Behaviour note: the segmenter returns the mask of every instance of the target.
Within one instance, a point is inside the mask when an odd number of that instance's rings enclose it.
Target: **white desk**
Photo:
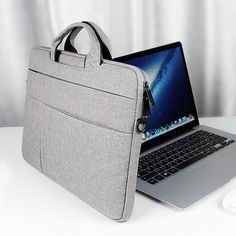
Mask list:
[[[195,235],[199,236],[206,235],[236,235],[236,215],[224,211],[221,206],[221,202],[223,197],[233,186],[236,187],[236,178],[232,179],[230,182],[201,201],[188,210],[182,211],[176,210],[158,202],[136,193],[135,205],[132,217],[127,223],[117,223],[108,219],[41,174],[31,167],[22,159],[21,150],[21,146],[22,128],[0,128],[0,236],[7,236],[11,235],[18,236],[36,236],[84,235],[157,235],[161,236],[174,235]],[[236,134],[236,117],[229,118],[207,118],[201,119],[201,123],[225,130]]]

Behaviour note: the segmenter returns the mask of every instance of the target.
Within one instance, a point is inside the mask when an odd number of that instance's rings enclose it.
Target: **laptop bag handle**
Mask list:
[[[101,50],[102,56],[104,59],[112,60],[111,51],[111,45],[109,40],[105,33],[103,32],[99,26],[94,23],[90,21],[84,21],[81,23],[85,23],[91,26],[93,29],[99,41],[101,46]],[[75,28],[75,29],[71,31],[66,40],[64,45],[64,49],[65,51],[69,51],[77,53],[76,47],[75,44],[75,39],[77,36],[79,32],[78,28]]]
[[[90,39],[90,43],[91,45],[90,50],[86,56],[85,61],[85,68],[90,68],[92,69],[98,67],[101,63],[101,46],[96,34],[91,26],[85,23],[79,22],[70,25],[57,36],[54,40],[51,45],[51,51],[50,56],[53,61],[57,61],[57,49],[63,40],[70,32],[76,28],[78,28],[78,32],[77,34],[84,28],[88,33]]]

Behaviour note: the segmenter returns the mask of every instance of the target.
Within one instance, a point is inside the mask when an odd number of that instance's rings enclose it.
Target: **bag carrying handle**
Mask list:
[[[85,68],[94,68],[98,67],[101,63],[101,46],[97,37],[96,34],[91,26],[85,23],[79,22],[70,25],[55,38],[51,46],[51,52],[50,56],[53,61],[56,61],[57,49],[63,40],[72,30],[77,29],[77,33],[76,35],[84,28],[88,33],[90,39],[90,43],[91,45],[90,50],[86,56],[85,61]]]
[[[90,25],[93,29],[99,41],[101,46],[101,50],[102,56],[105,60],[106,59],[112,60],[111,51],[111,47],[110,42],[108,38],[104,32],[103,32],[99,26],[94,23],[90,21],[85,21],[81,22]],[[76,47],[75,44],[75,39],[77,36],[80,30],[77,29],[79,28],[74,28],[76,29],[73,29],[67,37],[67,38],[64,45],[64,49],[65,51],[69,51],[77,53]]]

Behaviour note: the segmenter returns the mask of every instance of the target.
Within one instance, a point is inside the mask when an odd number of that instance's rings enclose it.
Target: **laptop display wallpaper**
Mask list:
[[[148,119],[147,130],[143,138],[144,141],[148,140],[167,132],[194,120],[195,108],[188,80],[188,76],[186,70],[182,53],[180,48],[177,47],[135,58],[125,61],[125,63],[137,66],[146,72],[149,81],[151,92],[155,101],[156,106],[151,109],[151,117]]]

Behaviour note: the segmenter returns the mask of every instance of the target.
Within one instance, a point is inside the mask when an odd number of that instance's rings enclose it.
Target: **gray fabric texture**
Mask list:
[[[141,135],[136,130],[136,120],[142,116],[143,81],[146,77],[141,70],[135,67],[104,59],[100,65],[96,64],[92,67],[86,63],[87,56],[63,51],[58,52],[58,61],[51,60],[50,53],[57,48],[54,45],[51,49],[41,47],[35,48],[32,52],[29,67],[25,108],[24,130],[22,148],[23,157],[28,163],[84,201],[105,215],[117,221],[125,221],[130,217],[133,208],[136,185],[138,161],[141,143]],[[91,54],[100,52],[96,49]],[[96,58],[101,55],[95,55]]]

